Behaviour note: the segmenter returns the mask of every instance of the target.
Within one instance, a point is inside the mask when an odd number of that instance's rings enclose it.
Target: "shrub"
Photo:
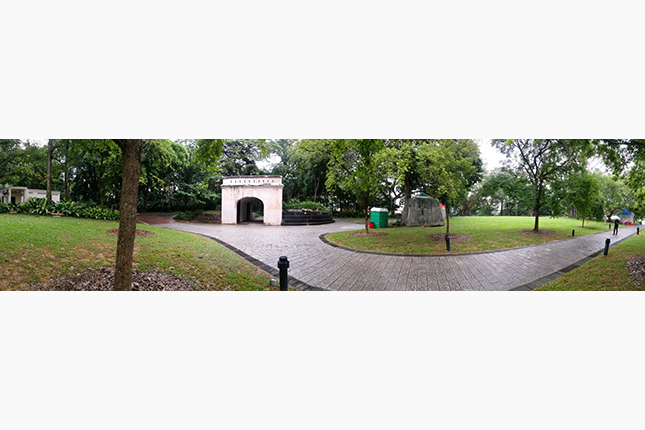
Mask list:
[[[79,217],[84,207],[82,204],[71,201],[62,201],[55,205],[53,212],[60,213],[66,216]]]
[[[320,203],[311,201],[306,201],[300,202],[296,200],[292,200],[291,202],[285,203],[283,205],[283,209],[289,210],[292,209],[304,209],[329,212],[330,210]]]
[[[340,211],[334,212],[334,217],[341,218],[364,218],[365,215],[363,211],[356,210],[354,211]]]
[[[50,210],[54,208],[55,204],[52,203],[43,198],[39,199],[30,199],[22,205],[22,212],[27,213],[34,215],[46,215]]]
[[[175,219],[183,221],[191,221],[198,215],[203,211],[184,211],[186,212],[181,212],[176,215]]]
[[[100,220],[118,220],[120,216],[119,210],[114,210],[98,207],[89,207],[80,211],[79,214],[80,217]]]

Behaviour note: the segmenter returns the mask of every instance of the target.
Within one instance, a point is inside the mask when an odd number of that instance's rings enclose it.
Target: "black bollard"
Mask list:
[[[609,230],[611,230],[612,226],[613,225],[609,224]]]
[[[608,237],[605,242],[604,255],[606,256],[608,255],[609,247],[611,241]]]
[[[280,291],[288,291],[288,274],[289,262],[286,256],[279,257],[278,265],[279,273]]]
[[[640,229],[640,227],[637,227],[637,235],[639,235]]]
[[[575,235],[575,229],[573,229],[572,232],[572,237],[576,236]]]
[[[446,235],[445,237],[447,253],[451,251],[450,243],[450,239],[449,235]]]

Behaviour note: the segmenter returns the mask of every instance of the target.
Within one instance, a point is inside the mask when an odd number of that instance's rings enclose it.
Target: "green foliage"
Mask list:
[[[216,169],[218,165],[223,151],[223,146],[226,140],[220,139],[196,139],[197,148],[195,154],[195,159],[201,164],[211,169]]]
[[[355,210],[346,210],[342,211],[337,211],[333,213],[334,217],[341,218],[362,218],[364,217],[364,213],[363,211]]]
[[[183,221],[191,221],[197,217],[202,211],[196,210],[198,211],[189,211],[179,212],[175,217],[175,219]]]
[[[32,198],[22,205],[23,207],[22,213],[28,213],[34,215],[46,215],[56,206],[52,203],[48,203],[46,199],[38,199]]]
[[[591,141],[578,139],[519,139],[511,140],[495,139],[492,144],[501,152],[506,155],[509,162],[517,171],[521,171],[525,179],[532,185],[534,192],[534,204],[535,218],[534,231],[539,229],[539,218],[542,208],[548,199],[548,192],[554,181],[561,180],[565,175],[579,172],[584,169],[587,159],[592,153]]]
[[[481,179],[482,172],[478,146],[471,140],[458,140],[444,139],[423,147],[420,152],[421,164],[420,171],[426,185],[424,190],[447,205],[455,203],[460,199],[465,197],[470,187]]]
[[[289,210],[292,209],[305,209],[317,211],[330,211],[323,204],[311,201],[305,201],[301,202],[297,200],[293,200],[290,202],[283,204],[283,209]]]
[[[80,212],[80,217],[100,220],[118,220],[120,215],[118,210],[114,210],[98,207],[88,207]]]
[[[572,176],[569,182],[569,190],[570,200],[575,209],[578,211],[579,216],[582,220],[582,224],[584,227],[584,220],[589,217],[591,217],[594,211],[594,206],[601,198],[597,179],[592,175],[586,172],[582,173],[584,174]]]
[[[80,217],[83,212],[84,207],[80,204],[72,201],[62,201],[55,205],[54,212],[62,214],[66,216],[76,217]]]
[[[114,210],[70,201],[62,201],[58,203],[49,202],[45,199],[31,199],[21,205],[9,204],[0,204],[0,213],[6,213],[10,211],[15,211],[22,214],[37,215],[43,216],[52,213],[59,213],[67,216],[81,218],[86,218],[102,220],[118,220],[120,215],[118,210]]]

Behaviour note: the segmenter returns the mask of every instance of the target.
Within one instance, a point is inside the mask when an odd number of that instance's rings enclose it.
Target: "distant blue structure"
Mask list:
[[[634,222],[634,213],[631,212],[625,208],[626,209],[623,209],[620,215],[621,221],[623,224],[628,222],[633,224]]]

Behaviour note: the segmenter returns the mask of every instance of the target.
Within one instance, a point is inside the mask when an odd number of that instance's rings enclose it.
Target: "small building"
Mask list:
[[[620,216],[621,220],[620,220],[622,224],[629,223],[634,224],[634,213],[633,213],[626,209],[623,209],[619,216]]]
[[[266,225],[278,226],[282,224],[282,213],[283,191],[282,177],[275,175],[257,175],[255,176],[234,176],[224,177],[222,181],[222,215],[221,220],[222,224],[238,224],[256,220],[253,209],[262,210],[262,222]]]
[[[33,198],[40,199],[46,198],[46,190],[34,189],[30,189],[26,187],[8,187],[0,189],[0,203],[6,204],[10,203],[17,204],[21,204]],[[52,201],[56,202],[60,202],[60,191],[52,191]]]

